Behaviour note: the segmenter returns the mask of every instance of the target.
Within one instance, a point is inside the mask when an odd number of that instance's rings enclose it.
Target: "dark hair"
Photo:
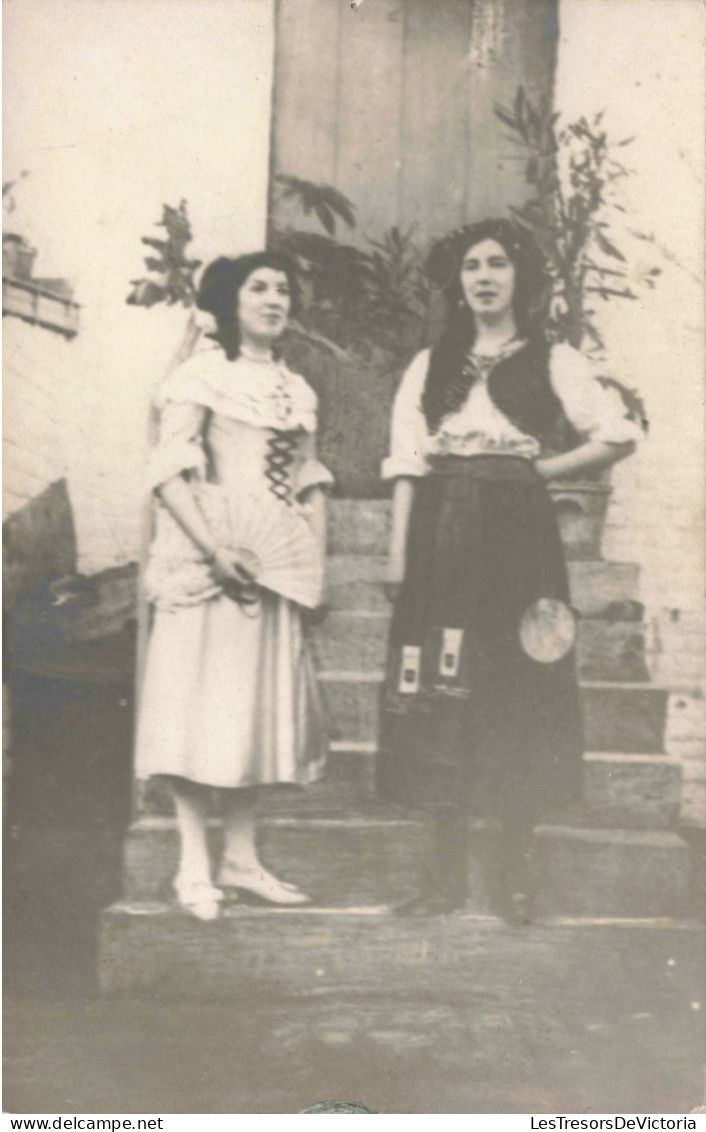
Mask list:
[[[462,262],[468,249],[488,239],[494,240],[502,246],[515,268],[513,306],[518,335],[539,346],[544,344],[541,317],[549,279],[545,259],[531,235],[507,219],[489,219],[455,230],[434,246],[427,260],[425,273],[443,292],[448,304],[448,317],[446,329],[432,350],[422,403],[429,430],[434,433],[446,416],[460,409],[468,393],[469,383],[461,379],[465,360],[476,339],[477,330],[474,316],[465,299],[460,277]],[[498,364],[512,367],[516,354]]]
[[[290,313],[296,315],[299,299],[299,290],[295,264],[285,253],[264,250],[260,252],[243,255],[236,258],[220,257],[208,265],[202,275],[196,298],[197,309],[210,313],[215,318],[217,326],[216,338],[231,361],[240,353],[240,333],[237,315],[237,299],[240,290],[251,274],[259,268],[268,267],[286,274],[290,291],[291,301]]]

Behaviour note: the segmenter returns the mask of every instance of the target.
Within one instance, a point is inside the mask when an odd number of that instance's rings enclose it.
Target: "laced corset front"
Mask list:
[[[299,442],[299,430],[273,430],[267,441],[265,456],[265,475],[269,483],[269,491],[288,506],[292,506],[292,488],[290,470],[294,460],[294,455]]]
[[[253,360],[243,356],[230,363],[220,350],[212,349],[189,359],[162,385],[156,403],[160,413],[159,442],[151,454],[147,483],[153,488],[181,470],[228,484],[230,490],[253,500],[266,494],[294,507],[303,492],[312,486],[330,484],[333,478],[315,457],[316,397],[308,385],[281,362]]]
[[[292,488],[290,472],[299,439],[299,429],[283,428],[272,429],[266,445],[265,456],[265,475],[269,483],[269,491],[277,498],[289,506],[292,506]],[[277,382],[273,397],[274,409],[277,419],[282,421],[283,425],[289,421],[292,415],[292,395],[283,370],[279,369]]]

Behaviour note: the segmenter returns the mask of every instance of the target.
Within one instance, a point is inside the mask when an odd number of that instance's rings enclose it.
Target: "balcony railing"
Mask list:
[[[67,295],[61,294],[59,290],[50,289],[40,280],[31,281],[3,275],[2,284],[2,316],[10,315],[61,334],[68,338],[73,338],[78,333],[80,305]]]

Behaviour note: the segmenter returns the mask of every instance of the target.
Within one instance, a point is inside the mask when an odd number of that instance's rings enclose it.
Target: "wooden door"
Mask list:
[[[354,239],[362,243],[395,225],[405,229],[414,223],[418,240],[423,244],[462,222],[505,213],[509,204],[521,202],[527,193],[520,161],[493,111],[494,102],[511,103],[518,84],[535,94],[551,94],[557,42],[557,0],[365,0],[354,10],[349,0],[279,0],[277,14],[272,170],[335,185],[357,205],[358,224]],[[280,223],[287,218],[282,209],[275,219]]]

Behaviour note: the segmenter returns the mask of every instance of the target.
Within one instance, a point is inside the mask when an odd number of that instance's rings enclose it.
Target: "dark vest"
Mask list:
[[[544,339],[529,342],[514,354],[498,363],[491,371],[487,383],[489,396],[498,409],[521,431],[536,438],[542,445],[557,450],[567,450],[580,442],[579,435],[569,422],[559,399],[554,392],[549,376],[550,346]]]
[[[567,418],[560,400],[553,391],[549,375],[550,345],[543,339],[535,339],[528,342],[513,354],[494,365],[489,374],[487,382],[488,393],[493,403],[520,431],[537,439],[543,447],[556,451],[566,451],[580,443],[580,437]],[[479,378],[472,363],[467,361],[458,377],[447,386],[446,403],[441,419],[461,407],[472,387]]]

